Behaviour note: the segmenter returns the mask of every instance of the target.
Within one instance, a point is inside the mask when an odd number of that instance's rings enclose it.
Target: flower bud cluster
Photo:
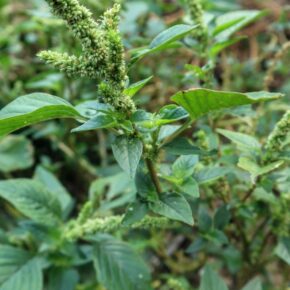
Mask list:
[[[195,23],[199,25],[199,27],[196,31],[196,36],[197,36],[202,40],[206,41],[207,35],[207,31],[204,22],[203,18],[204,12],[202,5],[202,0],[187,0],[188,5],[191,18]]]
[[[267,141],[265,148],[267,151],[267,159],[274,159],[270,156],[275,155],[275,153],[279,153],[282,149],[284,141],[285,141],[287,136],[290,132],[290,110],[285,113],[285,114],[279,122],[278,122],[273,131],[270,135]]]
[[[54,14],[65,20],[68,26],[77,38],[81,41],[82,49],[82,55],[78,56],[70,55],[66,53],[61,53],[49,51],[43,51],[38,55],[48,63],[53,65],[70,76],[74,76],[87,77],[98,81],[105,84],[106,87],[110,87],[115,93],[111,95],[111,90],[107,89],[101,92],[103,101],[110,103],[118,110],[127,112],[135,109],[134,103],[122,93],[125,87],[127,80],[127,73],[124,55],[124,50],[121,37],[118,29],[120,8],[120,4],[115,4],[112,9],[105,12],[102,18],[98,22],[94,21],[91,12],[83,6],[79,4],[78,0],[46,0],[53,10]]]

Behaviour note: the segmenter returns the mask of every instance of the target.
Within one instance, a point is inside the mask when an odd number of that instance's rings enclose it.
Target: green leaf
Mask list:
[[[290,265],[290,238],[281,238],[278,244],[278,245],[275,250],[275,254],[289,265]]]
[[[8,136],[0,140],[0,171],[7,173],[13,171],[22,169],[26,169],[32,166],[34,160],[33,157],[33,151],[34,153],[33,147],[31,143],[28,139],[23,136]]]
[[[164,193],[160,195],[159,200],[150,204],[150,209],[155,213],[169,218],[175,220],[181,221],[190,225],[193,225],[194,223],[190,206],[187,201],[183,196],[176,193]]]
[[[257,139],[249,135],[241,133],[230,131],[229,130],[217,129],[218,134],[219,133],[233,142],[242,147],[244,147],[247,149],[259,150],[261,147],[261,145]]]
[[[48,277],[48,281],[47,290],[75,290],[79,281],[79,272],[74,269],[70,269],[55,267],[53,267],[50,271]]]
[[[144,87],[153,77],[154,76],[151,76],[143,80],[138,82],[131,85],[127,88],[125,89],[123,93],[128,96],[132,97]]]
[[[194,154],[207,156],[211,155],[215,153],[214,151],[208,152],[203,150],[196,146],[191,143],[189,139],[181,137],[182,138],[177,138],[171,142],[167,144],[163,147],[168,153],[175,155],[190,155]]]
[[[219,207],[215,214],[214,219],[214,226],[216,229],[223,230],[225,226],[229,223],[231,216],[231,214],[226,205],[222,205],[224,206]]]
[[[63,99],[48,94],[38,93],[34,93],[32,94],[23,96],[18,98],[3,108],[0,112],[0,136],[6,135],[21,128],[40,122],[52,119],[59,118],[66,118],[83,119],[83,117],[77,112],[73,106]]]
[[[233,45],[242,40],[246,38],[247,37],[242,36],[241,37],[237,37],[232,39],[221,41],[218,42],[213,45],[210,49],[210,53],[211,57],[215,57],[216,56],[222,51],[228,47]]]
[[[257,277],[253,279],[244,286],[241,290],[263,290],[262,283],[261,279],[258,277]]]
[[[93,117],[82,125],[78,127],[73,129],[71,132],[77,132],[93,130],[104,128],[107,128],[114,127],[117,123],[113,117],[107,114],[99,113],[98,114],[98,115]]]
[[[177,40],[181,39],[188,34],[198,27],[197,25],[192,26],[192,25],[179,24],[169,28],[158,35],[154,39],[149,46],[150,49],[158,49],[168,44]]]
[[[257,177],[268,173],[278,168],[285,163],[283,162],[285,161],[277,161],[273,163],[267,165],[263,167],[260,167],[255,161],[248,157],[240,157],[239,159],[238,166],[251,174],[251,178],[254,183]]]
[[[270,100],[274,100],[282,97],[282,94],[276,93],[261,92],[247,93],[239,93],[231,92],[217,91],[206,89],[190,89],[192,90],[184,91],[180,92],[173,96],[171,99],[186,109],[190,115],[192,119],[196,119],[210,112],[223,109],[250,104],[253,104],[258,102]]]
[[[182,155],[184,156],[180,156],[174,163],[172,167],[173,174],[176,178],[185,179],[189,177],[193,174],[195,166],[196,166],[199,160],[198,155]]]
[[[266,14],[266,12],[264,11],[252,10],[246,10],[242,11],[235,11],[223,14],[216,19],[217,28],[218,27],[224,26],[223,27],[227,26],[227,29],[220,29],[219,33],[215,33],[218,39],[227,39],[233,34],[240,30],[247,25],[253,22]]]
[[[239,18],[234,18],[233,20],[227,21],[221,21],[224,19],[220,18],[220,23],[216,26],[212,32],[212,35],[215,36],[228,29],[235,25],[241,21],[246,17],[243,16]]]
[[[204,270],[204,272],[201,279],[201,284],[199,290],[228,290],[228,288],[225,283],[218,274],[214,271],[212,269],[210,266],[206,266]]]
[[[171,104],[172,105],[167,105],[162,108],[159,112],[158,116],[157,117],[156,124],[160,126],[161,125],[163,125],[178,121],[186,118],[189,117],[189,116],[186,110],[185,110],[181,107]]]
[[[72,198],[68,191],[66,189],[56,177],[49,171],[43,167],[42,166],[38,166],[35,171],[34,175],[34,179],[35,179],[43,184],[50,192],[53,195],[58,199],[62,209],[63,215],[63,217],[67,217],[71,210],[72,210],[74,203]]]
[[[0,181],[0,196],[15,206],[21,213],[35,221],[41,223],[49,225],[53,225],[58,224],[61,220],[61,207],[59,202],[54,195],[53,195],[45,189],[42,184],[36,181],[28,179],[12,179],[5,181]]]
[[[194,178],[190,177],[191,178],[187,178],[182,184],[178,185],[178,189],[182,192],[187,194],[195,198],[198,198],[200,196],[198,183],[197,182]]]
[[[124,217],[122,221],[122,224],[125,226],[129,226],[143,219],[147,213],[148,212],[148,208],[147,204],[138,200],[131,204],[130,204]]]
[[[0,290],[22,290],[26,289],[33,290],[43,290],[43,282],[41,266],[39,259],[33,257],[27,252],[23,250],[13,247],[4,245],[0,245]]]
[[[183,38],[188,34],[198,27],[198,25],[193,25],[195,26],[190,25],[180,24],[169,28],[156,36],[148,47],[138,51],[137,52],[133,57],[132,61],[134,64],[134,62],[151,53],[152,53],[173,47],[171,45],[178,40],[182,39]]]
[[[94,263],[97,274],[97,280],[109,290],[147,290],[151,289],[150,284],[150,274],[148,269],[141,258],[126,244],[108,235],[99,235],[94,238]]]
[[[113,153],[115,157],[115,158],[119,164],[122,169],[129,174],[131,178],[134,178],[135,176],[138,165],[141,158],[142,153],[143,149],[143,145],[141,141],[140,140],[136,138],[132,138],[124,136],[118,136],[112,146]]]
[[[195,178],[196,178],[199,184],[202,184],[215,181],[216,180],[225,176],[229,171],[227,168],[218,166],[216,167],[206,167],[202,169],[195,174]]]

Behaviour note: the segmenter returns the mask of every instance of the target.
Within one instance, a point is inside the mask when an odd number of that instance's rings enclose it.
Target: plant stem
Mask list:
[[[192,119],[188,119],[182,126],[171,135],[164,139],[164,141],[160,144],[159,149],[160,149],[166,145],[167,144],[171,142],[182,133],[187,129],[189,128],[187,127],[190,127],[193,121]]]
[[[161,184],[160,184],[154,164],[152,160],[148,158],[145,159],[145,160],[149,173],[154,184],[157,192],[159,194],[163,193],[162,192]]]

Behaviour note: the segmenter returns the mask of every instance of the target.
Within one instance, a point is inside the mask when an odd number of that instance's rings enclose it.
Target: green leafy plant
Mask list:
[[[289,143],[289,112],[285,114],[266,141],[261,142],[249,134],[235,131],[233,127],[222,124],[222,120],[230,121],[226,116],[248,109],[252,105],[258,110],[258,103],[280,99],[284,94],[263,91],[244,93],[218,90],[214,73],[220,52],[243,38],[233,36],[237,31],[265,14],[259,11],[241,11],[228,13],[206,21],[202,4],[199,0],[188,0],[190,16],[189,24],[180,23],[163,31],[154,38],[148,46],[132,50],[128,60],[119,27],[121,4],[116,4],[95,21],[91,12],[76,0],[46,0],[54,14],[64,20],[81,46],[79,54],[55,51],[42,51],[37,55],[45,62],[71,77],[88,79],[95,85],[88,101],[78,100],[73,104],[63,98],[44,93],[33,93],[19,97],[4,107],[0,112],[0,165],[7,179],[0,181],[0,196],[5,202],[5,209],[16,218],[13,230],[0,231],[0,290],[83,289],[134,290],[171,289],[225,290],[229,289],[254,290],[270,289],[267,272],[267,265],[278,257],[290,264],[290,246],[289,238],[290,220],[289,211],[290,199],[286,189],[290,182],[285,148]],[[96,181],[91,185],[89,197],[78,208],[68,191],[48,169],[42,166],[37,167],[32,178],[10,178],[9,173],[15,170],[29,168],[33,162],[31,145],[25,137],[8,134],[43,121],[63,118],[73,119],[77,125],[71,131],[74,136],[89,131],[105,130],[110,136],[111,151],[122,172]],[[153,112],[139,107],[135,97],[155,76],[131,84],[129,75],[141,62],[143,57],[182,46],[199,56],[201,66],[189,64],[185,67],[198,77],[200,87],[192,89],[189,83],[185,89],[174,93],[167,104]],[[156,239],[149,242],[151,249],[163,255],[165,266],[174,269],[168,275],[152,276],[148,265],[137,251],[142,252],[142,242],[134,248],[119,239],[131,231],[141,232],[152,231]],[[158,233],[172,230],[182,233],[186,238],[187,255],[195,262],[189,264],[182,253],[176,263],[162,248],[165,244],[164,237]],[[230,287],[215,271],[209,261],[210,256],[220,260],[220,266],[228,268],[226,274],[233,277]],[[200,286],[191,285],[188,278],[177,276],[185,272],[181,260],[193,271],[201,273]],[[95,171],[82,159],[81,166],[91,173]],[[199,123],[201,129],[191,137],[192,126]],[[275,255],[266,252],[275,244]],[[74,155],[68,148],[62,145],[64,151]],[[108,188],[105,201],[100,198]],[[19,155],[23,160],[19,164]],[[118,208],[117,214],[112,210]]]

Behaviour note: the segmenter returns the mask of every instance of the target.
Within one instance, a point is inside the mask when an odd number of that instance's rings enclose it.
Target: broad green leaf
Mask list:
[[[95,268],[97,273],[97,280],[109,290],[147,290],[151,289],[150,284],[150,274],[147,267],[143,261],[127,244],[107,235],[100,235],[94,238],[94,256],[93,254]]]
[[[285,163],[283,162],[285,161],[279,161],[269,164],[265,166],[261,167],[252,159],[248,157],[240,157],[239,159],[238,166],[251,174],[251,178],[254,183],[257,177],[268,173],[278,168]]]
[[[138,200],[131,204],[130,204],[124,217],[122,221],[122,224],[125,226],[129,226],[143,219],[147,213],[148,212],[148,208],[147,204]]]
[[[111,116],[107,114],[99,113],[99,114],[95,116],[86,122],[82,125],[78,127],[73,129],[71,132],[77,132],[93,130],[104,128],[108,128],[113,127],[117,124],[114,118]]]
[[[123,93],[128,96],[132,97],[146,85],[153,77],[154,76],[151,76],[143,80],[138,82],[131,85],[127,88],[125,89]]]
[[[257,277],[253,279],[246,284],[241,290],[263,290],[262,283],[261,279],[258,277]]]
[[[190,206],[187,201],[183,196],[176,193],[164,193],[160,195],[159,200],[154,202],[150,204],[150,209],[155,213],[169,218],[175,220],[181,221],[190,225],[194,224],[192,213]]]
[[[220,32],[215,34],[218,39],[227,39],[233,34],[240,30],[247,25],[253,22],[266,14],[266,12],[264,11],[252,10],[245,10],[243,11],[235,11],[223,14],[224,15],[219,16],[216,20],[217,27],[224,26],[228,25],[227,29],[220,30]],[[235,20],[237,20],[235,24],[233,24]]]
[[[15,206],[21,213],[35,221],[41,223],[49,225],[53,225],[58,224],[61,220],[61,207],[59,202],[56,197],[44,188],[42,184],[36,181],[28,179],[13,179],[5,181],[0,181],[0,196]]]
[[[210,266],[206,266],[202,275],[201,280],[201,284],[199,290],[228,290],[228,288],[223,280]]]
[[[77,111],[73,106],[63,99],[48,94],[40,93],[34,93],[32,94],[23,96],[18,98],[3,108],[0,112],[0,136],[6,135],[21,128],[40,122],[52,119],[59,118],[65,118],[84,119]]]
[[[176,178],[185,179],[189,177],[193,174],[195,166],[196,166],[199,160],[198,155],[184,155],[182,156],[181,156],[173,163],[172,168],[173,174]]]
[[[43,282],[41,265],[40,261],[36,258],[32,257],[29,253],[21,249],[10,246],[0,245],[0,290],[22,290],[26,289],[33,290],[43,290]]]
[[[0,140],[0,171],[8,173],[17,170],[29,168],[33,163],[34,159],[33,158],[33,151],[34,153],[33,147],[30,141],[23,136],[8,136]]]
[[[282,97],[282,94],[278,93],[259,92],[247,93],[226,92],[222,91],[217,91],[206,89],[197,89],[193,89],[186,91],[182,91],[173,96],[171,99],[186,109],[190,115],[192,119],[196,119],[210,112],[223,109],[250,104],[253,104],[258,102],[270,100],[274,100]]]
[[[67,216],[70,212],[74,204],[73,200],[71,196],[64,186],[61,183],[52,173],[43,167],[42,166],[38,166],[35,171],[34,175],[34,179],[35,179],[43,184],[50,192],[52,194],[58,199],[62,209],[63,215],[63,217],[67,217]]]
[[[141,141],[140,140],[136,138],[123,136],[118,136],[112,146],[113,153],[115,157],[115,158],[119,164],[122,169],[129,174],[131,178],[134,178],[135,176],[138,165],[141,158],[142,153],[143,149],[143,145]]]
[[[238,145],[247,148],[245,149],[258,150],[261,148],[261,145],[257,139],[249,135],[237,132],[229,131],[230,130],[217,129],[218,134],[219,133],[230,140]]]
[[[275,250],[275,254],[289,265],[290,265],[290,238],[281,238],[278,244],[278,245]]]

